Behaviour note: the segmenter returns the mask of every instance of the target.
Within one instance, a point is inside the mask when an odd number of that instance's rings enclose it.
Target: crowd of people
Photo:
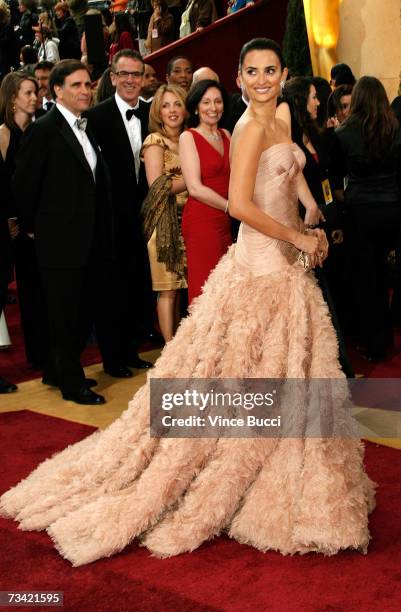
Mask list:
[[[42,6],[35,0],[0,0],[0,79],[11,70],[19,69],[20,65],[29,70],[36,62],[45,60],[55,62],[61,59],[79,59],[88,65],[93,74],[111,64],[113,57],[118,51],[126,48],[139,51],[143,57],[173,42],[179,38],[201,30],[223,16],[225,12],[232,13],[244,7],[253,4],[253,0],[238,0],[228,3],[227,8],[223,3],[216,8],[214,0],[190,0],[186,3],[181,0],[124,0],[104,5],[101,9],[89,8],[88,0],[62,0]],[[103,32],[104,57],[102,62],[97,58],[95,67],[88,59],[85,25],[86,16],[92,17],[98,15]]]
[[[21,49],[23,67],[4,76],[1,86],[1,125],[0,129],[2,190],[6,195],[2,213],[7,256],[3,258],[2,309],[6,302],[6,282],[15,270],[27,362],[43,370],[43,383],[60,387],[63,397],[80,403],[103,403],[104,398],[90,389],[97,382],[85,379],[79,356],[94,328],[106,373],[116,377],[131,377],[133,368],[149,368],[151,364],[138,358],[138,348],[143,337],[155,336],[154,313],[164,342],[171,340],[186,309],[200,294],[209,275],[237,237],[239,222],[229,216],[228,202],[230,137],[250,101],[241,83],[241,94],[227,94],[214,69],[204,66],[194,71],[190,58],[174,56],[166,66],[165,84],[135,48],[115,49],[110,65],[95,83],[86,64],[76,58],[33,61],[25,44]],[[357,83],[348,65],[334,65],[331,80],[292,76],[283,81],[277,114],[306,158],[304,190],[318,203],[320,214],[319,222],[330,242],[329,258],[315,272],[337,331],[342,369],[349,376],[353,375],[343,337],[352,337],[368,360],[382,360],[393,341],[393,321],[388,297],[387,256],[393,248],[399,261],[399,224],[400,133],[396,116],[397,99],[392,112],[383,86],[373,77],[362,77]],[[77,158],[63,163],[66,138],[48,143],[48,135],[63,124],[63,117],[79,146],[80,172],[91,170],[75,181]],[[74,30],[65,3],[58,3],[55,11],[59,26]],[[46,49],[48,24],[30,26]],[[88,131],[76,127],[72,118],[84,116]],[[1,382],[3,393],[17,389],[11,382]],[[394,304],[400,296],[401,288],[395,287]],[[122,19],[118,32],[126,34]]]
[[[125,412],[104,431],[98,431],[42,463],[29,476],[0,497],[0,516],[17,520],[23,530],[47,530],[60,554],[77,567],[120,552],[136,538],[160,559],[191,551],[222,533],[262,551],[278,551],[285,555],[315,553],[334,555],[349,548],[366,554],[370,538],[368,518],[375,505],[375,486],[364,471],[363,449],[350,416],[348,386],[338,360],[338,342],[328,308],[310,268],[324,268],[329,246],[324,229],[315,225],[324,217],[302,173],[307,158],[303,149],[291,139],[297,132],[315,164],[319,162],[311,123],[317,119],[316,86],[289,88],[278,117],[276,104],[289,76],[280,47],[270,39],[253,39],[241,48],[238,77],[247,107],[231,135],[218,125],[227,110],[226,94],[217,80],[200,80],[188,91],[168,82],[157,91],[151,105],[139,99],[144,69],[142,58],[132,50],[119,51],[113,59],[111,77],[117,93],[89,110],[90,80],[87,70],[76,60],[61,60],[50,73],[50,89],[57,106],[25,130],[16,161],[15,190],[22,230],[33,235],[51,323],[51,343],[63,396],[76,401],[89,397],[66,386],[79,374],[78,347],[72,336],[79,330],[78,311],[86,311],[90,292],[96,327],[107,350],[108,329],[134,305],[123,303],[130,293],[126,287],[121,301],[110,300],[110,278],[135,284],[135,299],[141,299],[138,269],[124,264],[124,256],[139,261],[139,201],[144,169],[150,188],[142,213],[154,285],[173,304],[160,310],[165,335],[171,334],[176,293],[187,281],[192,301],[189,313],[164,349],[145,384],[136,393]],[[382,227],[394,216],[394,179],[399,130],[376,78],[363,76],[354,87],[349,115],[336,138],[350,170],[344,205],[359,206],[353,198],[365,161],[363,146],[373,141],[382,166],[374,177],[375,164],[370,163],[367,181],[389,180]],[[253,397],[256,407],[263,396],[249,380],[272,379],[285,392],[278,400],[284,426],[277,430],[269,417],[246,428],[244,414],[249,406],[226,401],[227,396]],[[217,407],[212,399],[202,413],[196,400],[192,408],[199,427],[183,426],[187,394],[216,388],[217,380],[228,387]],[[381,110],[382,130],[370,132],[372,100]],[[362,204],[368,210],[366,229],[379,217],[361,190]],[[229,214],[241,223],[235,245],[231,245]],[[187,278],[179,224],[186,189],[182,228],[187,255]],[[114,350],[123,357],[123,339],[114,328]],[[168,396],[179,410],[165,415]],[[217,428],[208,418],[229,417]],[[354,167],[352,146],[363,153]],[[152,382],[159,386],[161,396],[152,395]],[[258,415],[271,417],[265,403]],[[332,204],[326,182],[326,208]],[[210,271],[200,296],[200,285]],[[192,382],[181,387],[179,379]]]

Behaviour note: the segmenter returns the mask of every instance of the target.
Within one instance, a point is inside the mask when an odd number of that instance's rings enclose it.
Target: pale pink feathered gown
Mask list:
[[[355,548],[365,552],[369,541],[368,514],[374,504],[374,489],[363,468],[363,447],[357,439],[152,439],[149,435],[149,384],[139,390],[122,416],[104,431],[97,432],[41,464],[29,477],[1,497],[1,515],[16,519],[23,530],[47,530],[61,554],[77,566],[117,553],[136,537],[157,556],[163,557],[193,550],[208,539],[224,531],[237,540],[263,550],[274,549],[286,554],[316,551],[331,555],[342,549]],[[166,346],[150,376],[175,378],[236,377],[342,378],[337,358],[337,341],[326,306],[312,273],[305,273],[297,262],[298,250],[241,225],[239,239],[209,277],[203,293],[193,305],[190,316],[183,321],[174,339]],[[292,227],[300,227],[295,186],[305,159],[296,145],[277,144],[261,155],[254,195],[255,203],[278,221]]]

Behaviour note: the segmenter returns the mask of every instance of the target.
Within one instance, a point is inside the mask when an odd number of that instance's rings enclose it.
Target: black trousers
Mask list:
[[[349,286],[353,287],[352,294],[353,319],[358,338],[364,343],[368,352],[372,354],[381,354],[387,346],[391,345],[393,340],[393,333],[389,302],[388,287],[387,259],[389,251],[395,247],[401,220],[401,212],[399,203],[368,203],[356,206],[349,206],[346,215],[348,262],[348,269],[352,271],[352,277]]]
[[[99,346],[104,363],[114,363],[116,349],[114,339],[116,323],[109,309],[110,300],[112,267],[107,263],[100,261],[81,268],[73,269],[61,269],[41,268],[40,272],[46,303],[49,328],[50,350],[44,374],[56,379],[62,392],[74,392],[83,387],[85,376],[80,360],[81,354],[86,345],[93,323],[96,325]],[[100,320],[102,324],[99,331],[97,324]]]
[[[105,365],[120,365],[132,361],[137,355],[138,347],[141,337],[145,332],[153,329],[153,296],[151,286],[149,262],[143,239],[137,228],[128,221],[126,227],[120,221],[117,233],[115,251],[115,260],[107,266],[105,273],[111,288],[110,292],[103,296],[104,306],[96,321],[96,332]],[[110,325],[113,329],[113,343],[110,342]]]

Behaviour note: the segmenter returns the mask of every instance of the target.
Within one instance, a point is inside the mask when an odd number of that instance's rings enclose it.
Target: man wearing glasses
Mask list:
[[[97,330],[98,335],[113,335],[114,354],[104,366],[105,371],[112,376],[124,378],[132,377],[132,373],[129,367],[143,369],[151,367],[151,364],[140,359],[137,352],[140,325],[144,322],[149,307],[151,292],[148,260],[142,235],[139,213],[147,188],[144,170],[140,162],[140,149],[148,131],[149,104],[139,99],[140,92],[143,85],[144,63],[140,55],[136,51],[125,49],[120,51],[114,56],[111,68],[111,80],[116,89],[115,95],[91,109],[86,114],[90,126],[109,166],[111,177],[116,256],[112,276],[116,294],[104,297],[109,301],[109,317]]]

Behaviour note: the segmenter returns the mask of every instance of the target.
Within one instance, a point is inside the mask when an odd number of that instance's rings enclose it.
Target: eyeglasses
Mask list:
[[[122,71],[118,71],[114,72],[115,75],[120,78],[126,78],[130,77],[135,78],[139,78],[143,77],[144,73],[145,72],[134,71],[128,72],[130,71],[120,70]]]

